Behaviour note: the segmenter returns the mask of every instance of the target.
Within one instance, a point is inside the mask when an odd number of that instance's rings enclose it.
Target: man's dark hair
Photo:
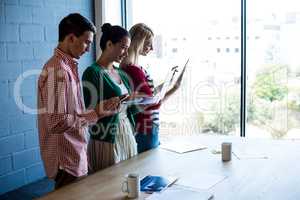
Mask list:
[[[67,35],[72,33],[77,37],[81,36],[85,31],[90,31],[94,33],[95,35],[96,31],[96,28],[92,22],[78,13],[73,13],[63,18],[59,24],[59,42],[62,42]]]

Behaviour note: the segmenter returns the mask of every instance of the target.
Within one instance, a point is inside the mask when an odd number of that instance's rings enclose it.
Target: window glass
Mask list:
[[[282,0],[274,1],[268,0],[262,1],[256,0],[248,1],[247,8],[247,33],[248,37],[247,42],[247,57],[248,79],[247,90],[248,112],[247,129],[246,134],[250,137],[279,138],[300,138],[300,61],[299,57],[300,45],[300,2],[296,0]]]
[[[119,0],[105,0],[104,3],[105,12],[104,23],[111,23],[113,25],[121,25],[121,1]]]
[[[199,0],[190,0],[186,1],[176,0],[131,0],[129,6],[130,19],[128,24],[129,28],[136,23],[143,22],[152,28],[155,34],[154,45],[154,51],[146,57],[143,57],[140,64],[147,69],[154,79],[156,86],[163,81],[167,73],[173,66],[178,65],[180,70],[188,58],[191,58],[182,84],[180,90],[163,105],[160,111],[160,130],[161,134],[182,134],[186,135],[203,133],[210,134],[239,135],[240,117],[240,51],[234,50],[240,47],[240,0],[228,0],[224,1],[214,0],[207,1]]]

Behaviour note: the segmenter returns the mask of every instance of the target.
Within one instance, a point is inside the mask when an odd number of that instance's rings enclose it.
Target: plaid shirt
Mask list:
[[[49,178],[55,178],[59,168],[64,170],[74,176],[79,177],[87,174],[87,143],[86,128],[80,126],[79,119],[76,114],[83,112],[84,108],[80,86],[80,80],[78,76],[78,64],[74,59],[57,48],[56,48],[53,56],[44,66],[38,81],[38,123],[40,147],[46,173]],[[87,120],[94,123],[98,118],[95,111],[91,111]]]

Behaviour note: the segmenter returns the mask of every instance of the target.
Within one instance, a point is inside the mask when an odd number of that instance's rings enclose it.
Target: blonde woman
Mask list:
[[[128,55],[121,63],[121,68],[128,74],[132,81],[134,86],[134,91],[137,93],[141,93],[150,96],[154,96],[156,92],[158,92],[161,87],[159,86],[155,88],[153,82],[153,80],[149,74],[139,63],[139,55],[146,56],[153,50],[153,44],[154,34],[152,30],[146,25],[142,23],[138,23],[133,26],[129,31],[131,38],[131,42],[130,46],[128,50]],[[138,145],[138,152],[141,153],[148,150],[155,148],[159,145],[159,110],[160,104],[152,106],[143,112],[136,115],[135,119],[136,125],[136,133],[135,137]],[[177,90],[181,82],[179,78],[174,87],[169,90],[166,94],[165,99],[167,98]]]

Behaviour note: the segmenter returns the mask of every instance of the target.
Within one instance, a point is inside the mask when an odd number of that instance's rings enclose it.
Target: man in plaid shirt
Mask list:
[[[54,54],[45,64],[38,80],[38,125],[41,154],[46,172],[48,177],[55,180],[55,189],[59,188],[76,180],[87,175],[88,170],[87,153],[87,137],[86,126],[91,123],[95,123],[98,119],[112,114],[117,110],[120,102],[118,97],[112,98],[102,102],[96,106],[92,107],[97,109],[85,110],[82,98],[80,81],[78,73],[78,64],[77,60],[86,52],[88,52],[96,30],[95,26],[87,19],[78,13],[73,13],[65,17],[59,24],[59,42],[57,47],[54,51]]]

